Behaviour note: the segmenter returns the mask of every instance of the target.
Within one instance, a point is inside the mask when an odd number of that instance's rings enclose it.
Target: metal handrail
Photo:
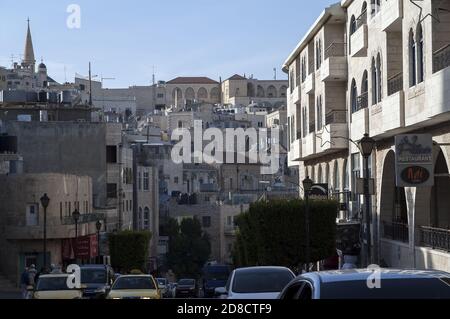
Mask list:
[[[388,96],[389,96],[403,90],[403,74],[404,73],[400,72],[399,73],[395,75],[388,79]]]
[[[345,56],[345,53],[346,43],[342,43],[334,42],[330,44],[325,51],[325,59],[329,58],[330,57],[338,57]]]
[[[450,230],[448,229],[434,228],[436,227],[420,226],[420,242],[422,246],[445,251],[450,252]]]
[[[450,44],[447,44],[433,53],[433,68],[434,72],[437,72],[449,66],[450,66]]]
[[[345,110],[334,110],[326,114],[326,122],[325,120],[326,125],[335,124],[340,124],[347,123],[347,111]]]
[[[354,111],[358,111],[360,110],[368,107],[368,92],[364,92],[366,93],[362,93],[359,97],[358,95],[357,102],[357,110]]]

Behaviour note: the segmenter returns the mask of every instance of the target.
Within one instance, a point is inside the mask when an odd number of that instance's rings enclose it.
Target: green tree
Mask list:
[[[109,235],[109,243],[111,256],[111,260],[113,267],[122,271],[128,272],[135,269],[143,271],[145,270],[149,254],[149,246],[152,235],[150,232],[142,232],[124,231],[122,232],[114,233]]]
[[[237,220],[238,230],[237,240],[234,247],[233,258],[236,266],[275,265],[284,266],[294,269],[306,262],[306,251],[305,216],[306,210],[305,202],[300,200],[280,201],[260,202],[251,205],[249,211],[239,216]],[[311,262],[322,260],[332,256],[336,251],[336,216],[338,209],[338,204],[333,201],[310,201],[310,250]]]
[[[168,266],[178,277],[182,276],[197,277],[201,274],[201,270],[203,266],[209,259],[211,252],[211,247],[209,237],[202,230],[200,222],[196,219],[189,218],[182,221],[179,226],[176,220],[169,221],[170,228],[169,243],[169,251],[167,255],[167,262]]]

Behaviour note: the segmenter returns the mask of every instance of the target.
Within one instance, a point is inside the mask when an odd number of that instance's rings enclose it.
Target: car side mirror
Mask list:
[[[225,296],[223,295],[228,295],[228,293],[225,287],[217,287],[219,288],[215,288],[215,292],[214,293],[216,297]]]

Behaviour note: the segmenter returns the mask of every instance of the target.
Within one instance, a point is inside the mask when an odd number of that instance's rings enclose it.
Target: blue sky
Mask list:
[[[176,76],[207,76],[218,80],[220,76],[224,79],[236,73],[252,75],[259,79],[273,79],[273,67],[277,68],[279,78],[287,78],[281,70],[282,63],[324,8],[338,1],[322,0],[229,0],[225,1],[213,0],[127,0],[47,0],[43,1],[27,0],[0,0],[0,66],[11,66],[11,55],[23,54],[27,17],[30,17],[36,59],[43,57],[51,75],[58,81],[73,80],[75,72],[87,75],[88,61],[93,63],[93,74],[116,80],[105,80],[105,87],[126,87],[130,85],[146,85],[151,82],[153,65],[156,69],[157,80],[169,80]],[[81,29],[69,29],[66,25],[68,4],[80,4],[81,12]]]

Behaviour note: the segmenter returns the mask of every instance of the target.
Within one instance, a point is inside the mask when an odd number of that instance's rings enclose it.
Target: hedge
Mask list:
[[[113,233],[109,235],[109,243],[112,266],[116,269],[120,270],[123,272],[128,272],[134,269],[145,270],[149,254],[149,246],[152,235],[150,232],[144,232],[122,231],[124,232]]]
[[[262,266],[266,265],[285,266],[291,268],[295,268],[306,262],[305,229],[305,202],[301,200],[277,200],[279,201],[259,202],[251,205],[249,211],[242,214],[237,218],[238,233],[234,249],[234,262],[237,267],[248,266]],[[313,201],[309,201],[310,221],[310,250],[311,262],[319,261],[334,255],[336,251],[336,220],[338,208],[338,203],[334,201]]]

